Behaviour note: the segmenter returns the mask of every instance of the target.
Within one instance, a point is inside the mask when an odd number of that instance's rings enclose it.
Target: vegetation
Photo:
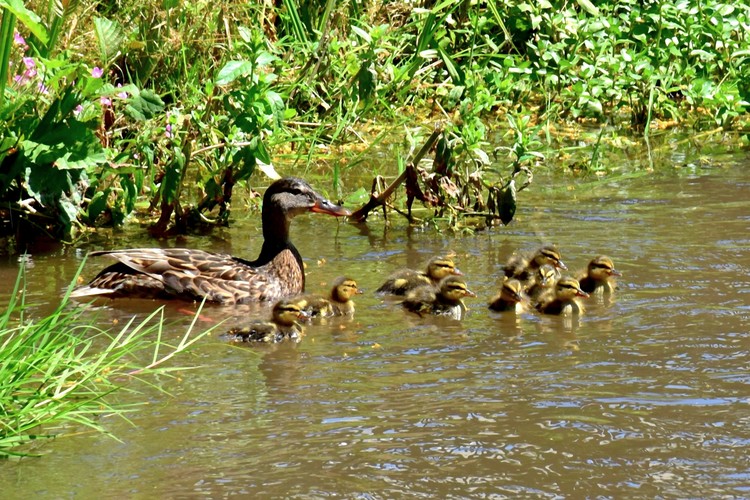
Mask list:
[[[167,373],[176,369],[164,366],[174,355],[184,351],[205,334],[191,337],[192,326],[176,346],[171,346],[162,337],[163,320],[160,308],[138,323],[132,320],[118,331],[103,330],[80,318],[84,308],[72,309],[67,302],[67,296],[52,314],[36,320],[28,319],[26,312],[27,306],[20,273],[6,311],[0,317],[0,376],[4,382],[0,386],[0,457],[30,454],[28,445],[36,440],[52,438],[67,424],[82,425],[101,432],[106,432],[99,419],[99,415],[116,415],[124,417],[131,407],[112,403],[112,394],[122,389],[133,390],[132,382],[154,373]],[[144,365],[138,361],[145,357],[151,360]]]
[[[525,174],[527,184],[556,123],[592,123],[646,136],[665,126],[743,130],[750,93],[750,5],[712,0],[630,0],[593,3],[589,0],[473,2],[467,0],[327,2],[281,0],[274,2],[131,2],[0,0],[0,217],[3,236],[15,236],[19,247],[26,248],[30,234],[68,241],[87,227],[121,224],[138,207],[155,215],[154,234],[188,231],[201,224],[227,224],[235,185],[248,181],[258,168],[271,173],[279,159],[328,177],[334,190],[341,191],[341,179],[366,153],[331,165],[317,161],[318,146],[364,142],[370,148],[398,129],[415,151],[436,122],[442,123],[431,170],[416,170],[427,203],[437,205],[437,215],[478,213],[508,221],[515,207],[516,175]],[[499,117],[508,134],[505,149],[491,149],[490,124]],[[591,163],[595,165],[602,135],[592,145]],[[393,161],[406,167],[407,151]]]

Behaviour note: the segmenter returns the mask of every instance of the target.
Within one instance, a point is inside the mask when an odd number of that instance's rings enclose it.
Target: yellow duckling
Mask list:
[[[567,267],[561,259],[561,255],[555,246],[548,245],[540,248],[529,257],[523,255],[515,254],[510,257],[504,268],[505,275],[510,278],[515,278],[523,282],[532,278],[534,274],[542,265],[547,264],[551,265],[556,269],[567,270]]]
[[[620,272],[616,270],[613,261],[608,256],[600,255],[591,260],[587,267],[587,271],[579,277],[580,286],[582,290],[590,294],[597,293],[612,293],[615,288],[615,277],[621,276]]]
[[[584,313],[584,306],[576,299],[579,297],[589,297],[589,294],[581,290],[578,280],[567,276],[559,279],[556,284],[553,292],[543,296],[537,305],[537,309],[542,313],[547,314],[559,315],[580,314]]]
[[[499,294],[493,298],[488,306],[490,310],[501,312],[510,311],[521,312],[522,308],[522,303],[524,299],[523,288],[521,282],[515,279],[510,279],[506,277],[504,281]]]
[[[450,257],[439,256],[430,260],[425,271],[421,272],[410,269],[406,269],[400,270],[391,275],[375,292],[403,296],[415,289],[427,285],[436,286],[444,278],[451,275],[461,275],[463,274],[455,265],[453,261]]]
[[[476,297],[475,293],[468,289],[467,284],[458,276],[448,276],[441,280],[437,288],[427,285],[412,290],[402,302],[403,308],[420,316],[429,315],[441,315],[460,320],[466,309],[462,299],[466,297]]]
[[[541,296],[551,290],[554,286],[556,281],[559,276],[558,272],[555,267],[549,264],[542,264],[536,271],[530,284],[527,286],[526,293],[531,301],[533,303],[537,302]]]
[[[299,305],[302,310],[312,317],[321,317],[353,315],[355,308],[354,302],[351,298],[355,295],[364,293],[359,289],[355,280],[345,277],[339,277],[334,282],[329,297],[327,298],[317,294],[306,294],[289,299]]]
[[[283,298],[273,306],[272,313],[270,321],[256,320],[246,326],[229,330],[226,335],[232,340],[238,342],[252,342],[277,343],[287,338],[299,343],[304,332],[304,328],[297,321],[307,316],[298,304]]]

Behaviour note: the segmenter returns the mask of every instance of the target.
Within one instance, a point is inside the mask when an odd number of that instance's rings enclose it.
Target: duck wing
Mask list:
[[[105,269],[86,286],[76,290],[72,295],[78,297],[94,295],[123,296],[150,298],[180,298],[190,300],[204,300],[225,304],[245,303],[270,301],[302,291],[304,280],[302,272],[292,251],[287,249],[278,253],[273,260],[262,266],[254,267],[250,263],[226,254],[219,254],[199,250],[179,248],[162,249],[154,248],[140,248],[121,250],[91,252],[92,257],[101,255],[116,259],[117,263]]]

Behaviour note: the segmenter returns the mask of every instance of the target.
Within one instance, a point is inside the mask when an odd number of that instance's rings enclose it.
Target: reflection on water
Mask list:
[[[297,217],[291,233],[306,261],[309,290],[325,292],[335,276],[351,275],[367,293],[356,298],[357,314],[309,326],[303,343],[247,348],[209,337],[183,362],[203,366],[164,383],[169,396],[145,388],[142,396],[119,395],[148,402],[126,421],[104,419],[119,441],[85,432],[44,445],[45,458],[0,465],[0,480],[11,498],[227,496],[237,494],[292,497],[511,496],[538,497],[573,496],[703,497],[748,495],[750,415],[747,363],[750,347],[750,212],[746,201],[750,178],[743,167],[698,177],[660,177],[636,179],[568,192],[527,192],[513,225],[463,237],[395,226],[385,231],[376,219],[363,228],[312,217]],[[503,263],[511,253],[551,242],[557,244],[571,270],[584,268],[593,255],[609,254],[622,274],[616,295],[589,299],[585,316],[568,318],[524,313],[512,315],[489,312],[485,305],[500,287]],[[429,257],[451,251],[478,298],[465,300],[470,312],[462,322],[412,316],[372,293],[386,275],[403,266],[422,268]],[[30,257],[28,278],[31,302],[42,303],[68,283],[85,250]],[[236,225],[215,241],[190,237],[181,244],[253,257],[259,248],[258,229],[247,222]],[[249,317],[267,317],[267,306],[204,309],[201,325],[233,324]],[[158,304],[142,300],[99,304],[98,322],[149,312]],[[169,303],[165,313],[176,322],[171,330],[177,339],[192,319],[193,305]],[[11,283],[17,270],[14,263],[0,270],[6,283]],[[91,277],[100,264],[89,262],[84,273]]]

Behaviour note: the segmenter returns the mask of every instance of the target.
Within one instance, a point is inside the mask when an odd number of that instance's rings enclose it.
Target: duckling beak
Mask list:
[[[457,268],[454,267],[453,271],[452,272],[453,275],[456,275],[461,276],[465,274]]]
[[[586,298],[590,297],[590,294],[584,291],[579,289],[576,293],[576,296]]]
[[[555,267],[564,270],[568,270],[567,266],[564,264],[562,260],[560,260],[555,263]]]
[[[609,273],[611,275],[609,276],[614,276],[618,277],[622,276],[622,273],[614,269],[611,269]]]
[[[312,316],[310,313],[304,310],[300,310],[297,319],[301,320],[303,322],[308,322],[311,320]]]
[[[363,294],[365,293],[363,289],[357,288],[355,292],[355,294]]]
[[[477,295],[475,293],[468,289],[465,289],[465,296],[470,297],[476,297]]]
[[[351,211],[343,207],[336,205],[329,201],[323,198],[318,198],[315,203],[310,210],[316,213],[322,213],[335,216],[347,216],[351,215]]]

